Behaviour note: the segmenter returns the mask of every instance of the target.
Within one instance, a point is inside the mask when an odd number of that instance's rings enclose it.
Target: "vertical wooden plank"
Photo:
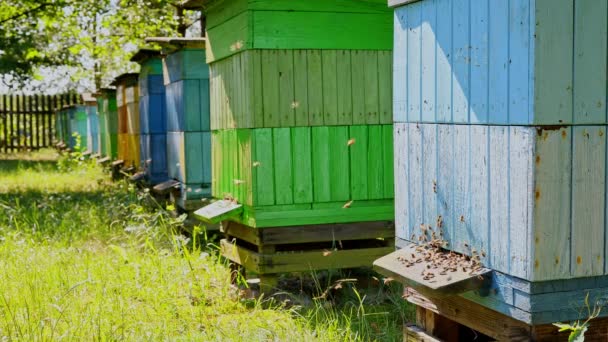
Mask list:
[[[370,143],[368,139],[368,126],[360,125],[350,126],[350,139],[355,139],[353,144],[349,147],[350,153],[350,160],[351,194],[352,200],[364,200],[368,199],[368,169],[369,165],[368,160],[368,151],[370,147]]]
[[[312,165],[313,169],[313,188],[314,202],[329,202],[331,199],[330,152],[330,136],[329,127],[326,126],[312,127],[312,155],[313,161]]]
[[[369,199],[380,199],[384,198],[384,165],[382,157],[382,153],[378,153],[378,151],[371,146],[381,146],[383,140],[382,137],[382,126],[378,125],[370,125],[368,126],[369,147],[367,157],[368,168],[367,175],[367,186]]]
[[[469,128],[471,137],[470,140],[470,155],[471,161],[470,176],[471,180],[470,187],[471,201],[469,218],[465,218],[466,225],[472,230],[469,239],[471,246],[481,253],[484,252],[485,256],[480,256],[481,260],[484,264],[488,264],[490,233],[490,211],[489,164],[490,160],[489,155],[489,127],[480,125],[471,125]]]
[[[529,256],[531,236],[534,228],[531,217],[534,209],[534,196],[533,191],[534,185],[534,157],[530,150],[534,143],[533,132],[534,128],[522,127],[510,127],[509,154],[509,167],[508,171],[509,179],[509,247],[510,265],[509,274],[524,279],[529,279],[531,262]]]
[[[7,99],[8,120],[7,127],[8,125],[8,131],[6,137],[7,147],[6,151],[8,152],[9,148],[12,151],[13,127],[13,114],[12,116],[13,111],[12,96],[8,95],[6,101]]]
[[[454,142],[454,129],[452,125],[439,125],[437,129],[437,134],[438,156],[439,160],[437,168],[437,184],[438,216],[437,220],[442,222],[444,237],[453,248],[454,242],[454,233],[455,221],[453,215],[453,210],[452,206],[454,202],[454,162],[456,150]],[[413,156],[409,156],[411,161]]]
[[[234,95],[231,104],[232,109],[233,107],[234,122],[233,128],[244,128],[243,123],[245,116],[243,109],[243,103],[242,88],[243,84],[242,79],[242,73],[240,60],[241,60],[243,54],[238,54],[233,57],[235,58],[230,58],[230,61],[232,73],[231,81],[233,89]]]
[[[293,204],[293,173],[291,132],[291,128],[273,128],[273,134],[275,177],[275,204]],[[263,187],[263,182],[259,184]]]
[[[422,200],[422,211],[423,223],[433,225],[436,221],[438,213],[438,208],[436,188],[437,180],[436,178],[438,170],[438,164],[437,125],[430,124],[421,125],[422,135],[422,152],[419,167],[423,170],[422,175],[422,192],[420,196]]]
[[[530,102],[529,96],[530,92],[529,48],[530,46],[530,15],[529,0],[510,0],[509,16],[510,20],[509,25],[510,36],[509,43],[509,115],[509,123],[524,125],[530,122],[529,116]]]
[[[323,107],[323,70],[321,54],[321,50],[307,50],[308,80],[308,97],[309,119],[310,126],[316,126],[323,125],[324,120],[323,115],[324,110]]]
[[[574,0],[536,0],[535,53],[534,71],[535,75],[535,124],[568,124],[573,122],[572,97],[573,77],[572,72],[559,72],[565,70],[572,70],[573,62]]]
[[[256,160],[259,164],[255,168],[257,176],[255,180],[258,186],[256,191],[257,197],[257,205],[274,205],[275,203],[274,192],[275,194],[274,174],[275,166],[273,160],[273,144],[272,129],[268,128],[263,129],[254,129],[255,143],[255,150]]]
[[[592,276],[604,274],[604,259],[605,243],[604,239],[605,215],[605,190],[606,182],[605,178],[606,152],[606,128],[595,126],[577,126],[572,129],[573,150],[572,155],[572,214],[571,237],[572,241],[571,268],[571,275],[575,277]]]
[[[412,230],[409,224],[409,197],[411,192],[409,188],[408,155],[409,144],[408,143],[408,124],[402,123],[394,123],[394,168],[395,194],[399,194],[395,198],[395,233],[398,238],[406,240],[411,240]]]
[[[337,100],[338,96],[337,73],[337,51],[333,50],[322,50],[321,54],[322,56],[323,90],[323,125],[337,125],[338,121],[338,104]]]
[[[312,153],[311,130],[309,127],[298,127],[291,130],[293,145],[292,144],[293,172],[293,203],[312,203],[313,199],[313,181],[312,177],[313,175],[311,153]]]
[[[452,51],[452,5],[453,1],[437,1],[437,8],[436,13],[437,17],[436,24],[437,26],[435,31],[436,37],[436,80],[436,97],[437,105],[436,103],[437,112],[436,116],[437,122],[452,122],[452,62],[453,58]]]
[[[408,162],[407,166],[409,178],[407,187],[409,190],[409,205],[407,215],[408,226],[412,234],[420,235],[420,225],[425,223],[423,213],[423,200],[422,195],[424,190],[422,182],[425,170],[423,169],[421,161],[422,161],[423,139],[422,124],[408,124],[407,127],[408,130],[407,135],[409,139],[405,147],[408,151]]]
[[[263,95],[264,127],[280,127],[279,98],[279,77],[278,54],[278,50],[261,50],[262,60],[262,75]]]
[[[420,122],[421,120],[421,62],[421,27],[422,23],[421,16],[422,2],[417,2],[408,5],[407,18],[408,23],[407,52],[408,97],[407,101],[408,105],[408,122]]]
[[[394,198],[394,154],[393,131],[393,125],[382,125],[383,135],[382,149],[383,157],[383,166],[384,175],[383,179],[384,191],[384,198],[390,199]]]
[[[337,118],[337,124],[342,125],[351,125],[353,112],[352,109],[352,74],[351,51],[347,50],[337,51]]]
[[[294,72],[294,56],[292,50],[279,50],[278,55],[279,79],[279,110],[280,118],[279,122],[281,127],[291,127],[295,126],[295,105]]]
[[[394,31],[393,66],[393,73],[394,85],[392,98],[394,110],[394,122],[406,122],[407,116],[407,56],[407,21],[406,17],[407,6],[395,8],[393,20]]]
[[[365,54],[360,50],[351,50],[352,80],[352,91],[353,113],[353,118],[352,120],[354,125],[366,124],[365,99],[365,78],[363,73],[365,61]]]
[[[509,270],[508,266],[510,261],[509,252],[509,197],[504,195],[502,196],[490,196],[490,227],[491,231],[490,244],[491,257],[489,266],[496,269],[503,270]],[[508,176],[509,165],[509,128],[506,126],[491,126],[489,131],[490,139],[490,150],[489,154],[490,158],[490,194],[509,194],[510,180]]]
[[[465,123],[469,122],[470,71],[470,26],[469,22],[470,18],[470,0],[465,1],[453,1],[453,53],[454,57],[453,62],[453,77],[452,81],[453,95],[453,121],[456,123]]]
[[[392,53],[389,51],[378,51],[378,65],[379,77],[378,81],[379,87],[379,120],[381,124],[390,124],[393,122],[392,97],[393,92],[392,85],[393,80],[392,75]]]
[[[242,189],[242,193],[241,197],[242,203],[250,206],[254,205],[253,196],[254,191],[257,190],[256,185],[252,177],[252,167],[253,163],[252,158],[252,146],[251,141],[252,129],[241,129],[236,131],[239,149],[239,162],[241,170],[239,178],[245,182],[241,185]]]
[[[295,88],[294,93],[295,99],[294,103],[295,111],[295,126],[309,126],[308,99],[308,77],[307,50],[294,50],[294,82]]]
[[[508,123],[508,67],[509,65],[508,46],[505,42],[509,40],[508,21],[508,16],[503,14],[509,12],[508,3],[504,1],[492,1],[487,3],[489,4],[489,30],[490,34],[489,39],[489,85],[488,89],[489,93],[488,103],[489,109],[489,117],[488,119],[490,124],[504,124]]]
[[[330,169],[330,177],[331,201],[347,201],[351,198],[350,189],[349,145],[348,144],[349,136],[348,127],[344,126],[338,126],[334,127],[329,127],[330,159],[329,157]]]
[[[470,220],[470,212],[471,194],[470,190],[471,184],[470,173],[471,159],[470,148],[471,144],[470,137],[470,126],[466,125],[453,125],[454,139],[454,175],[453,210],[452,212],[454,220],[454,241],[460,242],[450,246],[457,251],[469,255],[472,251],[461,242],[465,242],[470,246],[472,235],[469,224]]]
[[[535,176],[536,181],[534,191],[535,201],[534,222],[535,232],[533,248],[534,252],[534,268],[531,280],[541,280],[567,278],[570,276],[571,245],[570,240],[571,228],[571,169],[572,165],[571,136],[572,128],[562,128],[558,130],[539,130],[536,135],[535,158],[536,167]]]
[[[369,124],[380,124],[379,111],[379,97],[378,74],[378,55],[376,51],[365,51],[365,62],[363,71],[365,79],[365,101],[366,123]]]
[[[3,132],[3,139],[0,143],[1,143],[0,148],[4,149],[4,152],[7,153],[8,151],[8,124],[7,119],[8,115],[7,102],[7,98],[6,94],[3,94],[1,98],[2,104],[1,102],[3,113],[2,112]]]
[[[591,123],[606,123],[606,111],[607,59],[607,25],[608,1],[604,0],[596,1],[574,1],[574,88],[573,92],[574,100],[574,123],[580,124]]]
[[[426,1],[422,3],[421,14],[422,19],[421,30],[421,56],[420,60],[421,66],[421,77],[420,81],[421,89],[421,122],[435,122],[436,115],[435,106],[435,96],[436,82],[435,67],[436,65],[435,60],[436,42],[434,30],[436,26],[436,2],[432,1]]]
[[[488,45],[489,31],[488,0],[471,0],[471,19],[470,23],[471,27],[471,36],[470,67],[471,71],[470,98],[470,123],[488,123],[488,57],[489,52]]]

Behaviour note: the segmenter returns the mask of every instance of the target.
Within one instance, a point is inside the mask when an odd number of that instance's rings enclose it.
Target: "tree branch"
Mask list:
[[[0,24],[2,24],[9,21],[17,19],[21,17],[25,16],[43,9],[45,7],[51,5],[55,5],[57,4],[47,3],[43,3],[38,5],[38,6],[23,12],[15,15],[6,19],[0,20]]]

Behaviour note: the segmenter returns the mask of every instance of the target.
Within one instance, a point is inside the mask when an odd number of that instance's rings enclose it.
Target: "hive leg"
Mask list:
[[[278,283],[278,274],[259,274],[260,284],[260,291],[266,294],[272,294],[276,290]],[[271,254],[275,253],[276,249],[275,250],[275,245],[261,245],[257,247],[260,254]]]

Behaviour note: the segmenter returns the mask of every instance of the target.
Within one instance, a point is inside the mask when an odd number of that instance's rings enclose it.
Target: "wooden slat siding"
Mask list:
[[[280,127],[280,118],[279,99],[277,95],[279,94],[279,75],[278,54],[278,50],[270,50],[268,51],[261,51],[262,59],[262,75],[263,97],[264,121],[264,127]]]
[[[439,170],[439,160],[437,150],[435,147],[435,142],[437,138],[437,126],[432,126],[428,125],[421,128],[421,153],[420,157],[421,173],[421,177],[420,181],[422,193],[420,195],[421,199],[422,221],[413,227],[418,235],[422,235],[418,225],[421,224],[431,225],[434,230],[437,219],[438,207],[439,203],[435,185],[436,183]],[[431,232],[427,237],[431,238]]]
[[[293,171],[292,150],[291,133],[289,128],[275,128],[273,131],[274,159],[275,175],[275,204],[293,204]],[[263,186],[263,183],[259,184]]]
[[[409,181],[410,177],[409,170],[409,139],[408,134],[409,126],[405,124],[396,123],[393,128],[394,133],[393,137],[395,149],[394,151],[395,197],[395,235],[399,238],[410,241],[414,240],[412,237],[413,230],[409,222],[409,202],[410,192]]]
[[[572,70],[573,62],[573,41],[574,1],[568,0],[536,0],[536,25],[535,29],[536,45],[534,65],[535,81],[535,122],[543,124],[560,123],[572,123],[572,98],[573,77],[572,72],[563,72],[563,70]]]
[[[532,219],[532,214],[534,210],[534,178],[533,174],[534,164],[534,155],[530,152],[530,148],[534,143],[534,132],[522,127],[512,127],[509,142],[509,167],[508,171],[509,179],[509,242],[510,274],[529,280],[534,262],[529,257],[531,250],[530,246],[533,240],[534,223]]]
[[[294,203],[313,203],[313,180],[312,165],[311,132],[310,128],[304,127],[293,128],[292,132],[293,150],[292,148],[293,168],[294,194]]]
[[[471,180],[470,185],[471,206],[468,217],[464,217],[470,232],[469,242],[471,246],[479,252],[481,261],[485,265],[489,265],[491,230],[487,228],[490,222],[490,215],[482,213],[489,213],[490,205],[490,196],[489,179],[490,167],[489,162],[490,158],[489,153],[489,126],[473,125],[470,128],[470,146],[469,150],[471,167],[470,168],[470,176]],[[486,256],[481,255],[483,251]]]
[[[453,19],[452,24],[453,34],[452,51],[453,59],[452,70],[454,77],[452,77],[452,110],[454,123],[465,123],[469,122],[470,75],[470,52],[471,48],[470,35],[470,0],[468,1],[453,1],[452,8],[452,13]]]
[[[504,1],[489,2],[489,28],[490,32],[489,43],[489,91],[488,98],[489,112],[488,123],[498,123],[496,124],[508,123],[508,93],[509,71],[508,66],[509,54],[507,42],[509,38],[508,23],[510,18],[504,13],[508,13],[508,3]]]
[[[540,157],[540,162],[536,164],[535,177],[535,210],[533,219],[535,224],[533,252],[534,268],[532,274],[532,280],[563,278],[568,278],[570,274],[571,243],[570,239],[571,211],[570,205],[571,191],[571,172],[572,152],[569,138],[572,133],[572,128],[563,128],[555,131],[543,131],[538,134],[535,153],[536,157]]]
[[[295,126],[309,126],[309,111],[308,88],[308,64],[307,60],[308,52],[307,50],[295,50],[294,52],[294,96],[296,104],[295,109]]]
[[[331,196],[330,194],[331,201],[347,201],[351,200],[350,185],[349,148],[347,144],[349,137],[349,130],[347,126],[338,126],[330,128],[329,147],[330,151],[329,160],[331,182],[330,180]],[[381,153],[375,153],[380,160],[377,164],[370,160],[370,167],[374,164],[378,166],[376,172],[381,172],[382,168],[381,162]]]
[[[479,42],[475,47],[470,50],[470,98],[469,96],[470,123],[476,124],[488,122],[488,83],[489,48],[488,44],[489,40],[489,25],[488,18],[489,2],[484,0],[472,0],[470,6],[471,14],[470,23],[471,29],[470,33],[471,37],[471,42]]]
[[[383,155],[383,186],[384,198],[394,198],[394,169],[393,165],[394,159],[393,131],[393,125],[383,125],[382,128],[383,132],[382,133],[382,148],[381,148]],[[352,159],[352,153],[351,156]]]
[[[379,95],[379,122],[383,124],[392,123],[393,112],[392,107],[392,54],[390,51],[380,51],[378,55],[378,73]],[[351,117],[352,115],[352,99],[351,101]],[[350,121],[352,124],[352,117]]]
[[[353,122],[353,112],[352,89],[353,85],[352,80],[352,74],[351,51],[346,50],[336,51],[337,57],[337,81],[336,85],[337,89],[337,124],[342,125],[351,125]]]
[[[312,126],[318,126],[323,125],[323,63],[320,50],[308,50],[308,55],[307,62],[309,70],[308,71],[308,94],[309,124]]]
[[[607,58],[607,24],[608,0],[600,0],[592,3],[584,1],[574,1],[574,76],[573,83],[574,109],[575,123],[602,123],[607,122],[606,112]]]
[[[322,61],[322,73],[323,85],[322,89],[323,93],[323,125],[336,125],[338,122],[338,104],[337,100],[338,96],[337,71],[337,52],[334,50],[321,51]]]
[[[530,27],[533,27],[534,23],[530,22],[529,9],[532,6],[530,0],[513,0],[509,2],[509,65],[509,94],[508,101],[509,105],[508,120],[509,124],[524,125],[531,122],[531,114],[529,110],[532,100],[529,96],[529,89],[533,84],[529,84],[531,72],[529,60],[530,38]]]
[[[392,76],[393,82],[392,100],[393,116],[394,122],[407,122],[407,96],[408,92],[407,87],[408,83],[407,64],[407,38],[408,30],[397,29],[406,26],[406,16],[407,12],[398,9],[394,11],[393,19],[395,28],[393,33],[394,37],[394,48],[392,60],[393,70]],[[437,72],[439,72],[439,59],[436,64],[437,66]],[[357,97],[353,93],[353,99]]]
[[[365,63],[365,54],[361,51],[351,51],[352,77],[352,93],[353,113],[353,117],[352,121],[354,125],[366,124],[365,99],[365,76],[363,71]]]
[[[295,126],[295,110],[294,67],[294,54],[292,50],[282,50],[278,52],[278,67],[279,71],[278,75],[279,83],[278,93],[277,93],[279,104],[279,114],[280,116],[279,121],[281,127],[291,127]],[[239,103],[243,103],[243,99],[239,99]]]
[[[416,236],[420,236],[419,225],[424,224],[423,205],[420,197],[424,191],[422,181],[423,177],[422,173],[424,169],[416,167],[411,167],[408,164],[408,172],[409,178],[407,179],[410,199],[406,215],[410,234],[416,234]],[[422,127],[415,125],[408,127],[408,143],[407,147],[408,160],[412,162],[415,161],[419,164],[422,160],[422,138],[423,136]],[[408,239],[412,236],[408,236],[404,239]]]
[[[453,59],[452,46],[452,1],[436,1],[437,10],[436,11],[436,21],[437,27],[434,31],[436,36],[436,48],[435,55],[437,67],[435,75],[437,79],[435,86],[437,90],[436,100],[437,102],[435,106],[437,110],[436,117],[437,122],[451,122],[452,118],[452,106],[451,102],[452,94],[452,72],[451,67]],[[410,82],[408,73],[408,87],[417,87],[415,81]],[[403,10],[403,15],[407,15],[407,11]],[[409,106],[408,102],[405,106]]]
[[[422,24],[421,11],[422,3],[415,3],[408,7],[406,22],[408,26],[407,31],[407,60],[405,62],[407,66],[407,79],[408,83],[407,92],[408,121],[412,121],[417,122],[421,121],[421,90],[420,86],[421,78],[421,57],[420,53],[421,45],[421,22]]]
[[[578,277],[604,274],[605,244],[604,240],[605,214],[605,196],[606,176],[605,171],[606,159],[606,127],[594,127],[576,127],[572,129],[573,148],[572,153],[572,213],[571,236],[572,252],[570,260],[572,276]]]
[[[506,126],[499,126],[497,127],[490,127],[490,139],[489,143],[490,149],[490,157],[489,161],[490,169],[490,182],[489,187],[491,195],[490,198],[490,224],[488,228],[491,230],[490,246],[491,256],[490,264],[492,268],[503,270],[508,272],[510,261],[509,245],[510,241],[509,209],[510,203],[510,179],[509,175],[510,161],[510,152],[509,148],[510,128]]]
[[[420,58],[421,68],[420,72],[421,112],[421,121],[433,121],[435,118],[435,85],[433,81],[435,78],[435,52],[436,46],[433,36],[432,30],[436,25],[435,21],[436,17],[434,3],[430,2],[423,2],[421,5],[421,17],[428,18],[429,22],[421,22],[421,49]]]
[[[368,176],[367,180],[368,186],[368,199],[380,199],[384,198],[384,168],[390,166],[390,164],[383,161],[383,153],[379,153],[378,149],[368,148]],[[379,142],[383,141],[383,137],[382,126],[378,125],[367,126],[369,141],[372,142]]]
[[[329,143],[329,128],[325,126],[315,127],[311,128],[312,134],[312,150],[313,182],[313,198],[314,202],[329,202],[331,199],[331,185],[330,162],[330,155],[331,147]]]
[[[259,186],[256,193],[257,197],[256,200],[258,205],[271,205],[275,204],[275,188],[274,177],[275,166],[273,162],[273,149],[268,147],[272,146],[272,129],[256,129],[254,132],[254,136],[255,160],[260,164],[255,169],[257,176],[255,180]]]
[[[351,166],[350,178],[351,186],[351,199],[355,201],[358,200],[364,200],[368,198],[368,170],[370,166],[368,162],[368,149],[369,143],[367,127],[362,125],[350,126],[350,139],[355,139],[355,143],[349,147],[351,156],[350,160]]]
[[[471,145],[469,127],[465,125],[455,125],[453,128],[453,138],[455,149],[453,156],[453,179],[454,183],[453,192],[453,196],[454,202],[452,206],[453,240],[459,242],[452,245],[452,248],[461,253],[470,253],[472,250],[463,244],[471,245],[472,232],[468,224],[471,215],[470,211],[471,197],[470,189],[472,183],[470,170],[471,162]],[[425,146],[425,149],[433,151],[435,142],[429,140],[430,146]],[[504,145],[500,145],[496,148],[504,148]]]
[[[379,84],[378,53],[373,51],[365,51],[364,54],[365,58],[364,71],[365,101],[366,123],[373,125],[380,123],[379,106]]]

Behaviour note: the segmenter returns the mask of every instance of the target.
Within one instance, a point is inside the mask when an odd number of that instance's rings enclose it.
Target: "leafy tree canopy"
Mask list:
[[[107,85],[115,76],[121,73],[135,70],[137,66],[127,61],[133,52],[144,45],[144,38],[150,36],[176,35],[179,29],[189,25],[195,14],[186,12],[184,17],[175,16],[181,0],[1,0],[0,5],[0,76],[5,86],[14,89],[37,83],[40,88],[52,86],[40,81],[44,78],[60,80],[71,89],[77,88],[91,90]],[[69,82],[64,82],[67,76]]]

